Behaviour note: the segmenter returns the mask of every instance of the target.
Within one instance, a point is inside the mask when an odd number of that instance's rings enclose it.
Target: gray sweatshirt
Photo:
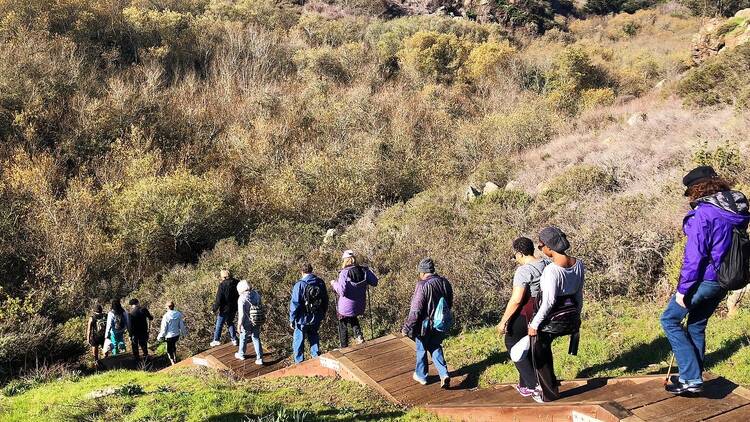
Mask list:
[[[540,306],[535,316],[530,324],[530,328],[538,329],[549,313],[557,297],[562,296],[575,295],[578,307],[580,313],[583,303],[584,266],[581,260],[576,259],[576,263],[571,268],[564,268],[559,266],[553,262],[547,265],[542,273],[540,284],[542,299]]]

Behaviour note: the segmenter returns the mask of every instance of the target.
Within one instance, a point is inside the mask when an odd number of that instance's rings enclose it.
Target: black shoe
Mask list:
[[[448,377],[446,377],[441,379],[440,386],[443,389],[449,389],[450,387],[450,378]]]
[[[702,393],[703,389],[702,384],[693,384],[691,385],[682,383],[678,382],[668,385],[665,388],[667,392],[677,395],[688,394],[698,394]]]

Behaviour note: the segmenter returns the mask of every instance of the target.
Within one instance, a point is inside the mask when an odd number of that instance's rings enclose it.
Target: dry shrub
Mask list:
[[[399,62],[406,72],[413,77],[429,82],[438,82],[449,83],[459,76],[459,72],[466,61],[472,48],[471,44],[452,34],[442,34],[435,32],[420,31],[404,41],[404,48],[398,52]]]
[[[696,106],[709,106],[723,104],[737,105],[739,106],[748,104],[742,101],[746,88],[750,83],[750,43],[745,43],[719,55],[711,57],[698,67],[690,71],[679,83],[677,87],[677,93],[685,99],[686,103]]]

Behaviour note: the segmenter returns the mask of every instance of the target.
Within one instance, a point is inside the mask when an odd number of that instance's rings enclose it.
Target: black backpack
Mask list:
[[[125,329],[125,322],[123,316],[123,314],[115,311],[113,320],[112,325],[113,330],[117,333],[122,333]]]
[[[581,324],[581,316],[578,310],[578,305],[574,294],[573,295],[558,296],[555,301],[547,316],[539,328],[539,331],[558,336],[572,335],[579,331]],[[541,304],[542,296],[540,295],[537,302]]]
[[[305,309],[307,314],[308,313],[314,314],[319,312],[323,305],[324,294],[323,293],[323,288],[316,284],[306,283],[304,288],[303,295]]]
[[[724,288],[728,290],[738,290],[747,286],[750,281],[750,239],[746,230],[734,226],[731,245],[722,258],[721,264],[717,271],[717,282]]]

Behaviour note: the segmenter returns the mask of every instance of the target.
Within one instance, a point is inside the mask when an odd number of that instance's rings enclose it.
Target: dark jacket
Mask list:
[[[141,338],[148,336],[148,321],[154,319],[147,308],[139,306],[136,306],[134,310],[130,312],[128,320],[130,325],[129,324],[128,330],[131,336]]]
[[[424,280],[420,280],[417,284],[411,300],[410,310],[402,329],[402,333],[411,338],[428,334],[423,329],[423,323],[427,318],[431,318],[440,299],[444,296],[449,308],[453,309],[453,291],[450,282],[445,278],[438,275],[433,275]]]
[[[237,312],[237,303],[239,296],[237,289],[238,280],[232,277],[229,277],[221,282],[217,290],[216,297],[212,309],[213,313],[219,312],[219,314],[229,317],[233,317]]]
[[[294,285],[291,296],[290,305],[290,323],[296,326],[310,326],[319,325],[327,313],[329,299],[325,283],[322,279],[313,274],[307,274]],[[314,285],[319,287],[322,291],[323,296],[321,307],[316,313],[308,313],[305,308],[304,292],[307,285]]]

